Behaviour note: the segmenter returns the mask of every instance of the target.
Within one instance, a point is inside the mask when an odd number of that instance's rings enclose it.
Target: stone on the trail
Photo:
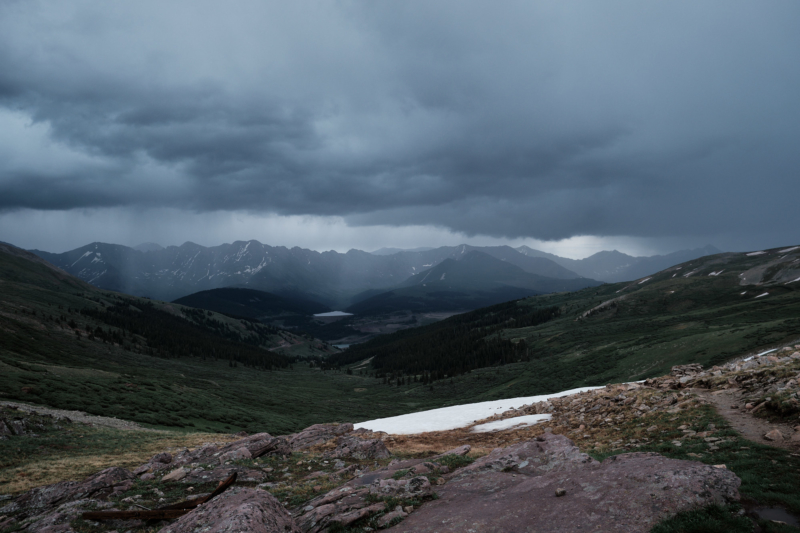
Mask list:
[[[195,509],[160,531],[164,533],[193,533],[201,531],[205,533],[245,533],[300,533],[300,529],[286,510],[270,493],[262,490],[242,487],[233,487],[209,502]]]
[[[560,497],[566,495],[566,489],[562,488],[557,488],[555,491],[555,493],[556,497]]]
[[[784,439],[782,434],[778,429],[774,429],[764,435],[764,439],[771,441],[782,442]]]
[[[186,477],[186,476],[190,471],[188,468],[180,467],[163,476],[161,480],[163,482],[175,481],[179,481]]]

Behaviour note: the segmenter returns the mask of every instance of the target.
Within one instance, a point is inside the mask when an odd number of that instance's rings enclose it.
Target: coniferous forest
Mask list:
[[[559,307],[533,308],[519,305],[513,301],[454,316],[434,324],[381,336],[362,344],[352,346],[346,351],[331,358],[330,363],[334,365],[349,365],[371,357],[370,364],[378,376],[391,380],[403,379],[404,374],[413,380],[421,380],[425,383],[466,373],[474,369],[533,359],[538,355],[530,350],[524,340],[514,342],[496,335],[498,331],[533,326],[544,323],[560,315]]]

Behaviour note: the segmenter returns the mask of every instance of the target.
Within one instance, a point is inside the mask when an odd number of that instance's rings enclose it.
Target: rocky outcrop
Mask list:
[[[99,509],[109,506],[105,501],[110,496],[124,492],[132,487],[134,478],[133,473],[121,468],[113,467],[104,470],[79,482],[68,481],[36,488],[21,495],[0,509],[0,515],[13,513],[16,521],[25,525],[25,530],[50,533],[64,533],[73,531],[69,523],[89,506]]]
[[[393,500],[412,500],[420,502],[436,497],[432,485],[427,475],[437,476],[448,468],[422,459],[401,461],[393,461],[387,466],[375,472],[364,473],[343,485],[313,499],[293,514],[300,515],[297,519],[298,525],[304,533],[319,533],[335,523],[345,527],[358,520],[367,518],[374,521],[371,527],[383,527],[394,519],[404,517],[414,509],[409,506],[406,510],[401,509],[403,516],[398,513],[396,508],[387,509],[385,502]],[[394,513],[390,519],[384,519],[385,515]]]
[[[80,482],[67,481],[36,488],[24,493],[15,499],[7,506],[0,509],[0,513],[13,512],[20,510],[26,510],[39,513],[65,503],[83,499],[90,499],[105,500],[112,494],[126,491],[133,485],[134,476],[130,471],[117,467],[111,467],[91,476]]]
[[[715,503],[721,504],[738,498],[739,479],[730,471],[694,462],[669,459],[654,453],[633,453],[614,456],[600,463],[579,452],[565,436],[546,434],[540,438],[495,451],[469,466],[449,475],[449,482],[438,490],[439,498],[427,503],[390,530],[414,532],[515,532],[522,531],[555,532],[587,530],[637,532],[649,531],[658,521],[675,513]]]
[[[349,433],[353,431],[353,424],[347,423],[341,424],[319,424],[313,425],[297,433],[285,436],[292,451],[301,451],[317,445],[323,444],[339,436]]]
[[[190,512],[162,530],[162,533],[195,533],[200,531],[207,533],[300,533],[299,529],[290,515],[278,501],[268,492],[262,490],[238,487],[230,489],[214,499]]]
[[[209,470],[195,465],[202,464],[215,464],[226,465],[234,461],[251,459],[271,455],[289,455],[292,450],[284,437],[274,437],[266,433],[259,433],[233,442],[221,447],[211,444],[200,447],[193,451],[183,450],[175,455],[165,452],[157,454],[146,463],[136,468],[132,473],[141,477],[154,473],[170,470],[161,480],[166,481],[175,481],[194,482],[226,479],[232,471],[229,467]],[[241,480],[262,481],[264,477],[263,472],[245,468],[237,468]]]
[[[333,458],[351,457],[357,459],[380,459],[389,457],[391,454],[381,439],[362,439],[353,435],[349,435],[337,438],[337,447],[324,455]]]

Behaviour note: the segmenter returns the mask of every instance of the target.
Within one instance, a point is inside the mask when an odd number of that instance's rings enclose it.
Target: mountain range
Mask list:
[[[596,280],[608,281],[610,277],[631,276],[650,269],[650,273],[683,260],[713,253],[712,247],[650,258],[634,258],[618,252],[603,252],[579,261],[563,258],[524,247],[515,249],[508,246],[476,247],[465,245],[417,251],[400,251],[381,256],[354,249],[342,254],[334,251],[320,252],[299,248],[274,247],[252,240],[206,247],[191,242],[163,248],[154,243],[146,243],[136,248],[97,242],[59,254],[36,250],[32,252],[69,273],[97,287],[162,300],[174,300],[200,291],[225,287],[242,287],[270,292],[280,296],[313,300],[335,308],[341,308],[400,286],[414,276],[438,265],[447,259],[458,261],[471,252],[479,252],[516,267],[525,273],[556,280],[575,280],[583,278],[586,287]],[[541,287],[534,289],[540,292],[555,290]],[[600,274],[594,277],[584,275],[585,271]]]
[[[701,248],[674,252],[669,254],[641,257],[634,257],[615,250],[611,251],[602,251],[580,260],[561,257],[524,246],[514,249],[527,257],[547,258],[561,266],[582,276],[610,283],[629,281],[650,275],[675,265],[701,257],[722,253],[718,249],[710,245]]]

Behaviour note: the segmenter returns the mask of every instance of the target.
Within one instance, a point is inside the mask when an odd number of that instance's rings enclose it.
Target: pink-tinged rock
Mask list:
[[[337,439],[337,447],[332,451],[325,454],[325,456],[334,458],[347,457],[364,460],[365,459],[379,459],[389,457],[391,454],[381,439],[362,439],[356,436],[344,436]]]
[[[202,505],[181,518],[174,523],[161,530],[162,533],[195,533],[200,531],[207,533],[300,533],[299,529],[290,515],[270,493],[260,490],[241,487],[234,487],[207,503]]]
[[[420,500],[433,496],[434,492],[428,478],[423,476],[420,476],[409,479],[402,479],[398,480],[392,479],[382,479],[377,481],[370,486],[370,493],[382,497],[393,497],[403,499],[410,499],[415,498]]]
[[[471,449],[471,445],[464,445],[457,448],[453,449],[431,458],[431,460],[435,460],[445,456],[450,455],[464,456],[468,454]]]
[[[15,512],[19,510],[27,510],[29,515],[38,514],[46,510],[52,509],[65,503],[81,499],[95,499],[104,500],[112,494],[122,492],[129,489],[132,485],[135,477],[130,471],[117,467],[111,467],[86,478],[81,482],[68,481],[35,488],[21,495],[14,500],[6,512]]]
[[[764,435],[764,439],[771,441],[781,442],[785,439],[784,438],[781,432],[777,429],[774,429]]]
[[[331,518],[331,523],[338,523],[344,526],[346,526],[360,519],[385,509],[385,502],[379,502],[364,508],[354,510]]]
[[[147,463],[135,468],[132,473],[137,476],[139,476],[150,471],[151,467],[151,465]]]
[[[294,451],[300,451],[319,444],[322,444],[334,438],[353,431],[353,425],[348,422],[343,424],[319,424],[313,425],[297,433],[285,436],[293,452]]]
[[[244,460],[253,458],[252,457],[251,453],[246,447],[242,447],[222,454],[218,457],[219,464],[223,464],[227,461]]]
[[[182,483],[189,484],[194,483],[217,482],[225,480],[233,473],[237,473],[237,480],[240,482],[263,482],[267,476],[262,470],[235,466],[218,466],[218,467],[208,470],[199,467],[192,470],[181,480]]]
[[[179,481],[186,477],[186,475],[191,471],[183,466],[172,471],[164,476],[161,480],[162,482]]]
[[[678,512],[739,499],[739,479],[729,470],[715,468],[698,462],[669,459],[655,453],[636,453],[614,456],[600,463],[582,454],[562,435],[546,435],[540,440],[529,441],[498,450],[449,476],[449,482],[437,490],[440,498],[425,503],[390,532],[451,533],[469,531],[476,533],[494,533],[530,531],[545,533],[584,531],[647,532],[661,520]],[[563,489],[566,494],[557,498],[556,489]]]
[[[168,464],[172,462],[173,458],[172,454],[165,452],[161,452],[153,457],[150,461],[150,463],[157,463]]]
[[[389,523],[398,518],[404,518],[409,515],[403,509],[398,506],[395,510],[380,517],[377,521],[377,525],[382,528],[386,527]]]
[[[791,436],[790,441],[793,443],[800,443],[800,431],[795,431],[793,435]]]
[[[140,479],[144,481],[148,481],[153,480],[155,479],[155,475],[152,473],[145,473],[140,476]]]
[[[291,447],[286,439],[282,437],[268,437],[248,443],[246,448],[254,459],[265,455],[289,455],[292,451]]]

